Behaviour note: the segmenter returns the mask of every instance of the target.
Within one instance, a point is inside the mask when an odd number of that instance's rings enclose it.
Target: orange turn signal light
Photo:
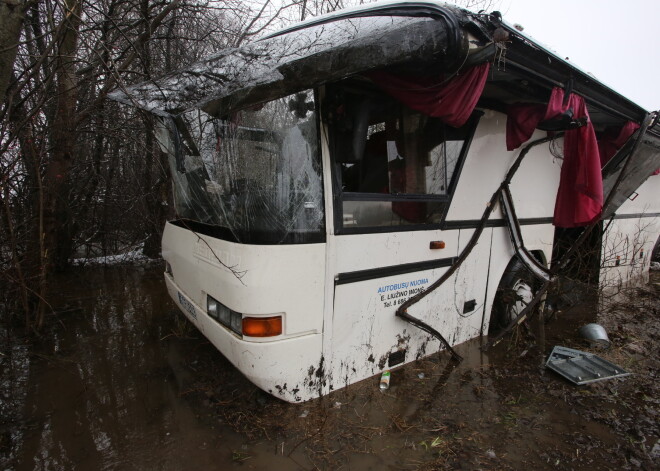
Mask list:
[[[444,249],[446,245],[444,241],[431,241],[429,247],[431,249]]]
[[[253,337],[268,337],[280,335],[282,334],[282,316],[274,316],[270,317],[244,317],[242,321],[242,331],[243,335]]]

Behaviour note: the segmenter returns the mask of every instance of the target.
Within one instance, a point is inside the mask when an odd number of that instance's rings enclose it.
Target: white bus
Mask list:
[[[240,48],[222,51],[185,69],[113,94],[114,99],[148,110],[159,117],[159,142],[171,161],[176,217],[165,226],[162,249],[169,293],[187,317],[237,369],[264,391],[291,403],[309,400],[446,348],[485,335],[508,323],[534,295],[555,260],[585,227],[595,222],[597,228],[588,240],[603,255],[590,258],[597,277],[610,282],[648,273],[650,255],[660,232],[660,176],[651,176],[660,165],[660,128],[656,117],[505,23],[498,14],[475,14],[434,1],[375,3],[309,20]]]

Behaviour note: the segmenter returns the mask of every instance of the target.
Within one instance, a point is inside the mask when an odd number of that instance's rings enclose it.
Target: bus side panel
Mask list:
[[[480,236],[479,242],[472,250],[467,258],[447,281],[433,292],[409,309],[410,313],[424,321],[440,332],[451,345],[458,345],[481,335],[484,318],[484,309],[490,311],[490,306],[485,304],[486,300],[491,244],[492,229],[486,228]],[[460,230],[459,253],[465,248],[474,232],[474,229]],[[435,281],[438,277],[430,281]]]
[[[390,367],[390,355],[400,351],[405,363],[421,357],[425,349],[437,351],[439,344],[428,335],[399,318],[395,314],[397,308],[414,288],[410,288],[411,282],[434,279],[447,269],[445,268],[340,285],[335,288],[335,310],[332,337],[332,351],[331,382],[334,389],[338,389],[376,374]],[[407,288],[387,290],[387,287],[409,286]],[[428,281],[421,285],[428,286]]]
[[[487,317],[489,317],[491,305],[486,302],[491,264],[491,248],[493,232],[493,228],[486,228],[480,236],[479,241],[470,254],[457,271],[453,281],[453,316],[456,321],[454,328],[453,341],[449,339],[451,344],[458,344],[478,336],[487,334],[488,330]],[[475,232],[475,229],[465,229],[460,231],[460,238],[459,251],[463,250]]]
[[[335,298],[332,335],[331,382],[333,389],[341,388],[395,366],[419,359],[436,352],[441,348],[440,342],[430,335],[396,316],[394,311],[405,301],[423,289],[427,288],[447,271],[448,267],[336,285]],[[481,335],[485,310],[490,311],[490,305],[486,305],[486,289],[489,265],[491,228],[484,231],[478,244],[456,273],[441,286],[419,302],[409,308],[408,312],[437,329],[453,346]],[[453,245],[460,250],[467,244],[474,230],[463,230],[443,233],[442,237],[448,239],[460,237]]]
[[[649,272],[650,258],[660,230],[660,218],[641,218],[617,219],[613,220],[604,233],[601,257],[600,287],[606,291],[617,290],[630,283],[647,283],[649,279]]]
[[[656,218],[660,217],[660,175],[652,175],[642,184],[616,212],[617,216],[636,214],[637,215],[651,216]]]
[[[425,262],[436,259],[456,257],[458,253],[458,243],[459,231],[455,230],[450,231],[431,230],[422,231],[379,233],[352,235],[342,235],[334,237],[336,254],[336,270],[339,274],[385,267],[395,267],[402,264],[421,262]],[[445,241],[445,249],[430,249],[429,245],[431,241]]]
[[[476,224],[482,216],[485,205],[504,179],[509,169],[526,144],[511,152],[506,151],[505,134],[506,115],[492,111],[487,111],[479,124],[458,182],[447,217],[449,223],[456,221],[471,221]],[[518,218],[551,219],[553,215],[561,167],[561,160],[557,159],[549,151],[550,144],[545,143],[532,148],[523,160],[510,185],[510,189]],[[502,219],[502,213],[497,207],[490,216],[490,220]],[[546,133],[537,130],[530,140],[546,137]],[[559,139],[551,145],[555,148],[562,149],[563,141]]]
[[[428,285],[430,281],[441,275],[447,268],[443,268],[341,285],[335,288],[335,307],[332,337],[332,355],[330,382],[335,390],[371,376],[390,367],[390,354],[399,355],[403,364],[438,350],[439,343],[423,332],[394,315],[397,307],[408,298],[410,292]]]
[[[532,148],[524,158],[520,167],[511,181],[510,190],[518,218],[523,221],[527,219],[545,219],[548,224],[553,218],[557,192],[559,185],[562,161],[549,151],[552,147],[559,156],[563,149],[563,138],[559,138],[555,141],[538,145]],[[546,134],[536,130],[535,134],[529,141],[513,152],[517,156],[531,140],[546,137]],[[552,237],[555,231],[551,231],[550,246],[552,245]],[[524,242],[528,244],[527,237]]]
[[[542,260],[548,267],[552,258],[553,245],[554,241],[555,227],[550,223],[543,224],[523,225],[521,227],[521,231],[526,248],[531,252],[538,252],[542,253]],[[511,243],[509,245],[513,254],[513,247]]]
[[[406,350],[404,362],[416,359],[418,350],[426,348],[429,353],[439,348],[439,343],[423,332],[395,316],[396,308],[416,290],[427,287],[444,272],[458,254],[458,241],[459,231],[422,231],[333,236],[337,283],[335,287],[332,320],[324,329],[324,341],[330,354],[328,358],[328,377],[331,389],[337,389],[371,376],[388,367],[390,353],[399,351],[399,341],[405,343],[401,348]],[[400,274],[387,274],[409,264],[435,261],[443,261],[443,266]],[[369,276],[365,279],[357,278],[346,280],[346,276],[353,277],[369,270],[383,270],[377,277]],[[445,241],[445,249],[431,250],[429,244],[433,241]]]
[[[471,220],[476,222],[481,218],[485,205],[504,179],[510,167],[524,147],[511,151],[506,151],[505,134],[506,115],[492,111],[487,111],[480,121],[460,176],[447,218],[447,222]],[[534,146],[525,157],[511,182],[510,188],[518,217],[522,219],[552,217],[559,178],[561,162],[553,157],[549,150],[549,143]],[[546,133],[537,130],[529,141],[545,137]],[[498,207],[490,217],[491,220],[503,218]],[[562,144],[560,139],[555,145],[561,149]]]
[[[487,291],[485,301],[485,309],[483,321],[483,329],[484,335],[488,333],[491,315],[492,306],[496,295],[499,283],[509,262],[514,255],[513,248],[506,228],[499,227],[493,228],[490,243],[490,256],[488,272],[488,280]]]
[[[507,116],[494,111],[486,111],[479,124],[457,186],[447,218],[447,223],[479,224],[486,203],[501,183],[510,167],[525,146],[510,152],[506,150],[505,131]],[[549,143],[533,147],[528,153],[511,181],[510,188],[516,212],[520,222],[525,246],[529,251],[542,251],[545,264],[551,259],[554,234],[554,228],[551,223],[561,168],[561,160],[555,158],[549,150]],[[490,245],[489,258],[484,257],[480,267],[478,260],[470,259],[476,264],[473,269],[473,278],[476,283],[487,282],[486,297],[484,301],[482,327],[484,334],[488,332],[491,310],[498,286],[506,268],[515,253],[507,228],[503,226],[504,218],[498,204],[488,219],[492,222],[501,222],[492,231],[492,241],[484,231],[475,250],[486,244]],[[466,244],[472,232],[462,230],[461,235],[461,248]],[[546,137],[546,132],[536,131],[530,140]],[[560,138],[554,145],[558,150],[563,146]]]
[[[648,272],[653,248],[660,236],[660,175],[655,175],[648,178],[636,191],[618,210],[611,223],[605,222],[606,229],[603,235],[601,258],[600,287],[603,291],[608,292],[619,289],[629,283],[648,283]]]

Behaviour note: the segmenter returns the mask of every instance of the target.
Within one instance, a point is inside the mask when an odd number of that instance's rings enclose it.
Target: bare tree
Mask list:
[[[5,94],[9,83],[18,46],[18,42],[20,35],[28,3],[26,0],[0,0],[0,100],[4,99]]]
[[[158,256],[160,235],[170,207],[168,166],[153,137],[151,118],[138,110],[121,107],[105,98],[110,91],[163,74],[223,48],[242,44],[291,20],[297,2],[182,0],[167,2],[159,0],[0,0],[0,75],[3,97],[0,107],[0,209],[0,284],[9,304],[16,303],[25,314],[25,327],[41,330],[48,307],[48,285],[53,272],[67,268],[71,258],[77,255],[104,255],[138,246],[151,256]]]

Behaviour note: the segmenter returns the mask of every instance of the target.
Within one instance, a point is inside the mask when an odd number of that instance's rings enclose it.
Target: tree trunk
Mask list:
[[[42,269],[44,273],[43,284],[51,271],[63,269],[68,263],[69,251],[71,247],[71,222],[69,217],[67,177],[71,168],[77,135],[76,123],[76,108],[78,92],[75,71],[75,58],[82,8],[82,0],[64,0],[63,35],[56,52],[56,63],[57,93],[55,118],[52,124],[52,149],[51,158],[47,166],[44,181],[44,219],[43,236],[44,252],[42,262]],[[45,306],[37,313],[36,328],[41,328]]]
[[[27,3],[26,0],[0,0],[0,102],[4,101],[5,94],[9,85],[17,50],[18,43],[23,23]]]
[[[147,212],[146,226],[147,232],[142,253],[151,258],[157,258],[161,256],[161,238],[167,214],[169,180],[167,172],[168,164],[156,141],[154,133],[154,118],[149,115],[144,118],[146,135],[145,144],[146,151],[143,174],[143,187],[146,197],[146,203],[145,208]],[[147,78],[151,76],[152,55],[149,43],[145,42],[142,48],[142,61],[144,74]],[[173,18],[168,26],[166,44],[166,63],[170,68],[170,43],[172,39],[174,25],[177,18]],[[148,13],[148,0],[143,0],[142,9],[145,22],[145,28],[149,28]]]

